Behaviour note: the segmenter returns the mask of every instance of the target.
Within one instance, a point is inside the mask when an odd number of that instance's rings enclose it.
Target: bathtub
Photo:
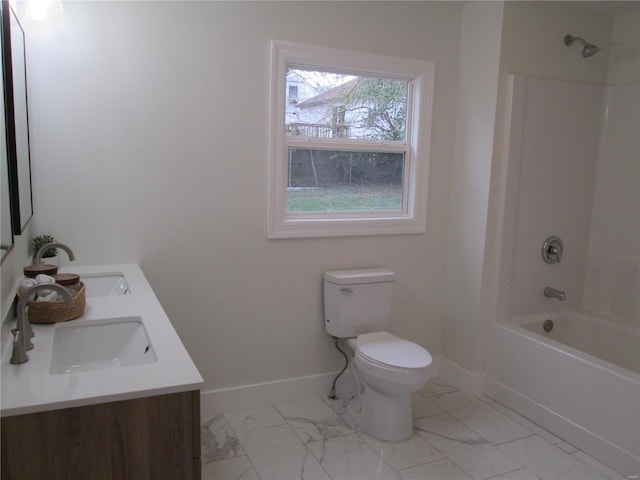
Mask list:
[[[496,323],[493,327],[493,346],[487,385],[487,394],[623,474],[632,478],[640,473],[640,335],[635,331],[610,323],[603,319],[577,312],[557,312]]]

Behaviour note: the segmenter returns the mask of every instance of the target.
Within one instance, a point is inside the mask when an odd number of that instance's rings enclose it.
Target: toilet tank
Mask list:
[[[392,302],[393,288],[395,273],[387,269],[381,268],[331,271],[324,272],[324,315],[326,331],[332,336],[340,338],[356,337],[363,333],[388,330],[388,326]]]

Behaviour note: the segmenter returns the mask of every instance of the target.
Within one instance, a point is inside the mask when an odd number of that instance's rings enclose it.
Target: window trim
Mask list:
[[[268,238],[324,237],[421,233],[426,231],[428,171],[432,115],[434,75],[434,62],[273,40],[271,44],[271,68],[269,132],[268,191]],[[287,212],[287,189],[288,167],[286,151],[293,144],[301,145],[299,139],[285,138],[286,71],[288,67],[298,68],[321,69],[341,73],[405,80],[409,82],[413,102],[408,102],[408,129],[404,148],[406,152],[403,187],[403,210],[386,212],[317,212],[305,214]],[[357,150],[384,151],[398,151],[398,142],[357,140]],[[319,149],[344,148],[344,143],[335,139],[316,139],[306,138],[302,141],[305,147]]]

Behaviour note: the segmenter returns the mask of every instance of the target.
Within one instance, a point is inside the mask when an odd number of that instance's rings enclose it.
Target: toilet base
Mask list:
[[[364,383],[364,391],[349,403],[348,409],[356,422],[365,432],[378,439],[385,441],[401,441],[410,438],[413,434],[411,393],[405,392],[392,396],[380,392]]]

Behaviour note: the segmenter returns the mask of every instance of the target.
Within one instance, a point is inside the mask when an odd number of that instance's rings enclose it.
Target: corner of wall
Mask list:
[[[482,296],[491,292],[483,291],[483,285],[489,200],[499,74],[502,31],[503,2],[478,2],[464,5],[462,14],[460,64],[458,82],[458,96],[451,193],[450,221],[445,283],[443,352],[448,359],[473,372],[485,371],[486,336],[482,331],[484,324],[481,310]]]

